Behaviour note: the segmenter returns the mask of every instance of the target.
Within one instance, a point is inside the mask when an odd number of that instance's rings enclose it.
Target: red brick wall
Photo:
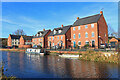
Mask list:
[[[58,42],[62,40],[63,42],[63,46],[65,49],[65,35],[56,35],[55,34],[54,39],[53,41],[53,36],[51,36],[48,37],[48,42],[51,41],[51,47],[53,46],[53,42],[54,44],[54,46],[58,44]],[[63,36],[63,39],[61,39],[61,36]],[[48,47],[50,47],[49,45],[48,43]],[[51,39],[50,41],[50,37],[51,37]],[[57,38],[58,36],[59,38],[60,39]],[[60,43],[59,44],[60,46]]]
[[[33,46],[31,45],[21,45],[21,44],[17,47],[22,48],[31,48]]]
[[[51,32],[51,30],[49,30],[49,32],[45,35],[44,40],[45,38],[44,43],[44,48],[47,48],[48,44],[48,36]]]
[[[98,21],[98,33],[100,37],[98,40],[99,40],[99,46],[101,43],[105,44],[105,42],[108,43],[108,29],[107,24],[104,18],[103,13]],[[106,38],[105,36],[106,33]]]
[[[21,36],[20,39],[20,45],[24,45],[25,43],[24,38],[23,40],[23,36]]]
[[[66,40],[65,41],[66,45],[65,43],[66,48],[70,48],[68,47],[71,46],[71,39],[70,41],[71,37],[71,29],[70,29],[66,32],[65,36]]]
[[[38,38],[32,38],[32,42],[36,45],[37,45],[41,44],[39,43],[42,42],[42,47],[44,47],[44,37],[40,37]],[[42,39],[43,40],[41,40],[41,39]],[[33,45],[32,44],[32,46],[33,46]]]
[[[80,25],[80,30],[78,30],[78,26],[75,26],[75,30],[74,31],[72,26],[71,29],[71,45],[73,48],[73,41],[76,41],[77,46],[79,41],[81,42],[81,43],[80,47],[84,46],[86,41],[89,41],[89,44],[92,45],[92,41],[90,40],[95,40],[95,45],[97,48],[98,44],[98,37],[97,39],[98,35],[97,28],[97,23],[91,23],[91,24],[87,24],[88,26],[88,28],[85,28],[85,25]],[[88,38],[85,37],[85,33],[87,32],[88,34]],[[92,32],[94,32],[94,37],[92,37]],[[79,38],[79,32],[81,34],[81,38]],[[92,24],[94,24],[94,26],[92,29],[91,25]],[[75,35],[75,40],[73,37],[74,33]]]
[[[8,46],[12,46],[12,40],[10,35],[9,35],[7,43]]]

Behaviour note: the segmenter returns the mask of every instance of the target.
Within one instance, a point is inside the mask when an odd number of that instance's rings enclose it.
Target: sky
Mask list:
[[[65,27],[67,25],[71,25],[75,22],[77,17],[81,18],[97,14],[99,14],[102,9],[103,13],[103,14],[108,25],[109,24],[117,33],[118,29],[118,3],[116,2],[2,2],[2,19],[0,19],[1,22],[2,20],[2,36],[3,38],[7,38],[7,37],[18,29],[23,29],[26,34],[29,35],[34,35],[39,31],[44,29],[49,29],[53,30],[53,28],[61,27],[62,23]]]

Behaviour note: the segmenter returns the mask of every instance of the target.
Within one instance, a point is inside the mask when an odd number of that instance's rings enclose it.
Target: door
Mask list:
[[[76,42],[74,40],[73,45],[73,47],[76,47]]]
[[[92,41],[92,47],[95,47],[95,41]]]

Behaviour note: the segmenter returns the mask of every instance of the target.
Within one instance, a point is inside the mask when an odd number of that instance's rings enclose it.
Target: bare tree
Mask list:
[[[17,35],[25,35],[25,33],[22,29],[18,29],[12,34]]]
[[[108,36],[110,37],[114,37],[118,38],[118,32],[115,32],[113,28],[108,24]]]

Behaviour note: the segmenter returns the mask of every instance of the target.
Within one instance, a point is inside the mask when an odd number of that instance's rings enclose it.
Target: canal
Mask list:
[[[2,59],[4,63],[5,69],[7,69],[8,70],[4,72],[6,76],[14,76],[18,78],[118,78],[118,73],[119,71],[118,66],[117,64],[107,63],[103,63],[87,61],[82,61],[77,59],[61,58],[58,56],[50,56],[52,55],[42,56],[38,55],[28,54],[21,52],[12,52],[2,51]]]

